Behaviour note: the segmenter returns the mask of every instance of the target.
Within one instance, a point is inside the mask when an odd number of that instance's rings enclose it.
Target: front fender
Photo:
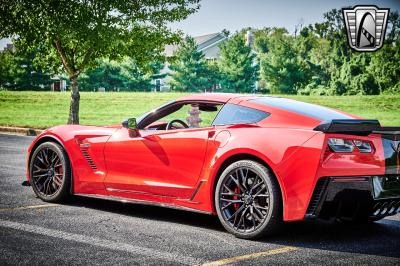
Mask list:
[[[33,140],[32,144],[28,147],[27,162],[27,169],[26,173],[28,181],[30,179],[29,172],[29,164],[32,153],[37,146],[46,141],[54,141],[60,144],[64,149],[69,157],[72,169],[74,193],[79,193],[94,194],[100,192],[104,193],[104,187],[103,182],[106,172],[104,157],[104,148],[105,144],[109,138],[115,131],[117,127],[102,127],[88,126],[69,125],[65,126],[59,126],[51,128],[45,131]]]
[[[36,147],[40,145],[40,144],[49,140],[56,142],[62,146],[66,151],[69,157],[68,151],[69,150],[65,149],[64,143],[60,137],[49,129],[47,129],[37,136],[32,142],[29,146],[27,150],[26,161],[26,179],[29,183],[30,179],[29,166],[32,154]]]

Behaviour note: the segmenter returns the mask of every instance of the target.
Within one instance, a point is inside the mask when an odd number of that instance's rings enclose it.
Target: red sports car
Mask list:
[[[226,230],[241,238],[257,238],[276,231],[282,221],[295,221],[313,218],[323,218],[354,221],[372,221],[400,212],[400,128],[381,127],[377,120],[367,120],[328,108],[284,98],[229,94],[194,94],[168,103],[136,119],[131,117],[119,126],[102,127],[71,125],[50,128],[37,137],[29,147],[27,159],[27,182],[42,201],[59,202],[71,194],[159,205],[217,215]]]

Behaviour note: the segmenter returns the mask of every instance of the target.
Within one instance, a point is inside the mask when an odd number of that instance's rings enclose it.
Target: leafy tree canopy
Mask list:
[[[386,37],[383,47],[378,51],[370,53],[352,51],[348,44],[341,10],[334,9],[324,14],[324,22],[301,28],[298,35],[290,35],[285,29],[269,28],[255,30],[255,47],[261,62],[261,70],[260,74],[261,82],[265,90],[275,93],[291,93],[310,94],[333,95],[376,94],[388,92],[397,93],[400,86],[400,20],[398,11],[390,12],[388,19],[388,25]]]
[[[35,56],[34,53],[23,54],[17,53],[11,50],[7,50],[0,53],[0,86],[12,90],[43,90],[45,87],[48,91],[50,85],[52,82],[51,78],[49,74],[44,72],[34,64],[34,60]]]
[[[153,77],[158,76],[159,71],[163,68],[163,64],[158,61],[151,62],[148,67],[144,68],[138,66],[135,61],[130,58],[125,58],[122,62],[118,62],[111,60],[107,60],[103,59],[98,62],[98,66],[87,71],[79,77],[79,82],[81,90],[90,91],[96,91],[101,87],[108,91],[151,91],[153,87],[152,81]]]
[[[211,78],[210,80],[210,72],[207,64],[204,58],[204,54],[200,51],[197,51],[197,45],[194,39],[190,37],[186,37],[184,41],[177,51],[174,53],[170,68],[173,72],[171,76],[172,78],[170,84],[174,90],[181,91],[191,91],[195,92],[202,91],[206,90],[212,87],[213,83]]]
[[[40,65],[58,71],[61,65],[70,78],[72,91],[70,113],[68,123],[79,124],[79,92],[77,84],[77,78],[85,69],[95,66],[98,58],[120,59],[127,55],[133,58],[141,64],[145,64],[163,49],[163,45],[177,40],[177,34],[172,32],[166,27],[166,23],[183,19],[197,10],[199,0],[143,0],[139,1],[121,0],[0,0],[0,37],[18,37],[14,41],[18,50],[35,50]]]
[[[222,77],[221,82],[222,87],[224,90],[238,92],[252,92],[255,88],[258,75],[259,67],[256,54],[252,49],[252,48],[246,45],[244,35],[239,33],[237,33],[220,45],[220,58],[219,65]]]

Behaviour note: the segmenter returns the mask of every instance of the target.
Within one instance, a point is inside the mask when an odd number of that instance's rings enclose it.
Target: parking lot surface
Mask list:
[[[369,225],[347,225],[321,221],[298,222],[285,224],[280,233],[272,237],[256,241],[238,239],[226,232],[220,224],[217,217],[164,208],[76,197],[66,204],[48,204],[36,198],[31,188],[21,186],[25,173],[25,154],[32,137],[5,135],[0,135],[0,265],[56,265],[72,264],[77,265],[111,264],[126,265],[226,265],[258,265],[272,263],[276,265],[322,264],[337,265],[349,264],[356,265],[400,265],[400,214]]]

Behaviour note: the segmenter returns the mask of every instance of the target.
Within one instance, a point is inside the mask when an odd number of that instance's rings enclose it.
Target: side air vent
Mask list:
[[[321,178],[317,183],[316,185],[311,199],[306,213],[307,216],[314,216],[317,208],[327,184],[328,179],[326,178]]]
[[[97,169],[97,167],[93,161],[93,160],[89,154],[88,149],[88,147],[82,147],[81,145],[80,149],[83,155],[91,168],[96,171]]]

